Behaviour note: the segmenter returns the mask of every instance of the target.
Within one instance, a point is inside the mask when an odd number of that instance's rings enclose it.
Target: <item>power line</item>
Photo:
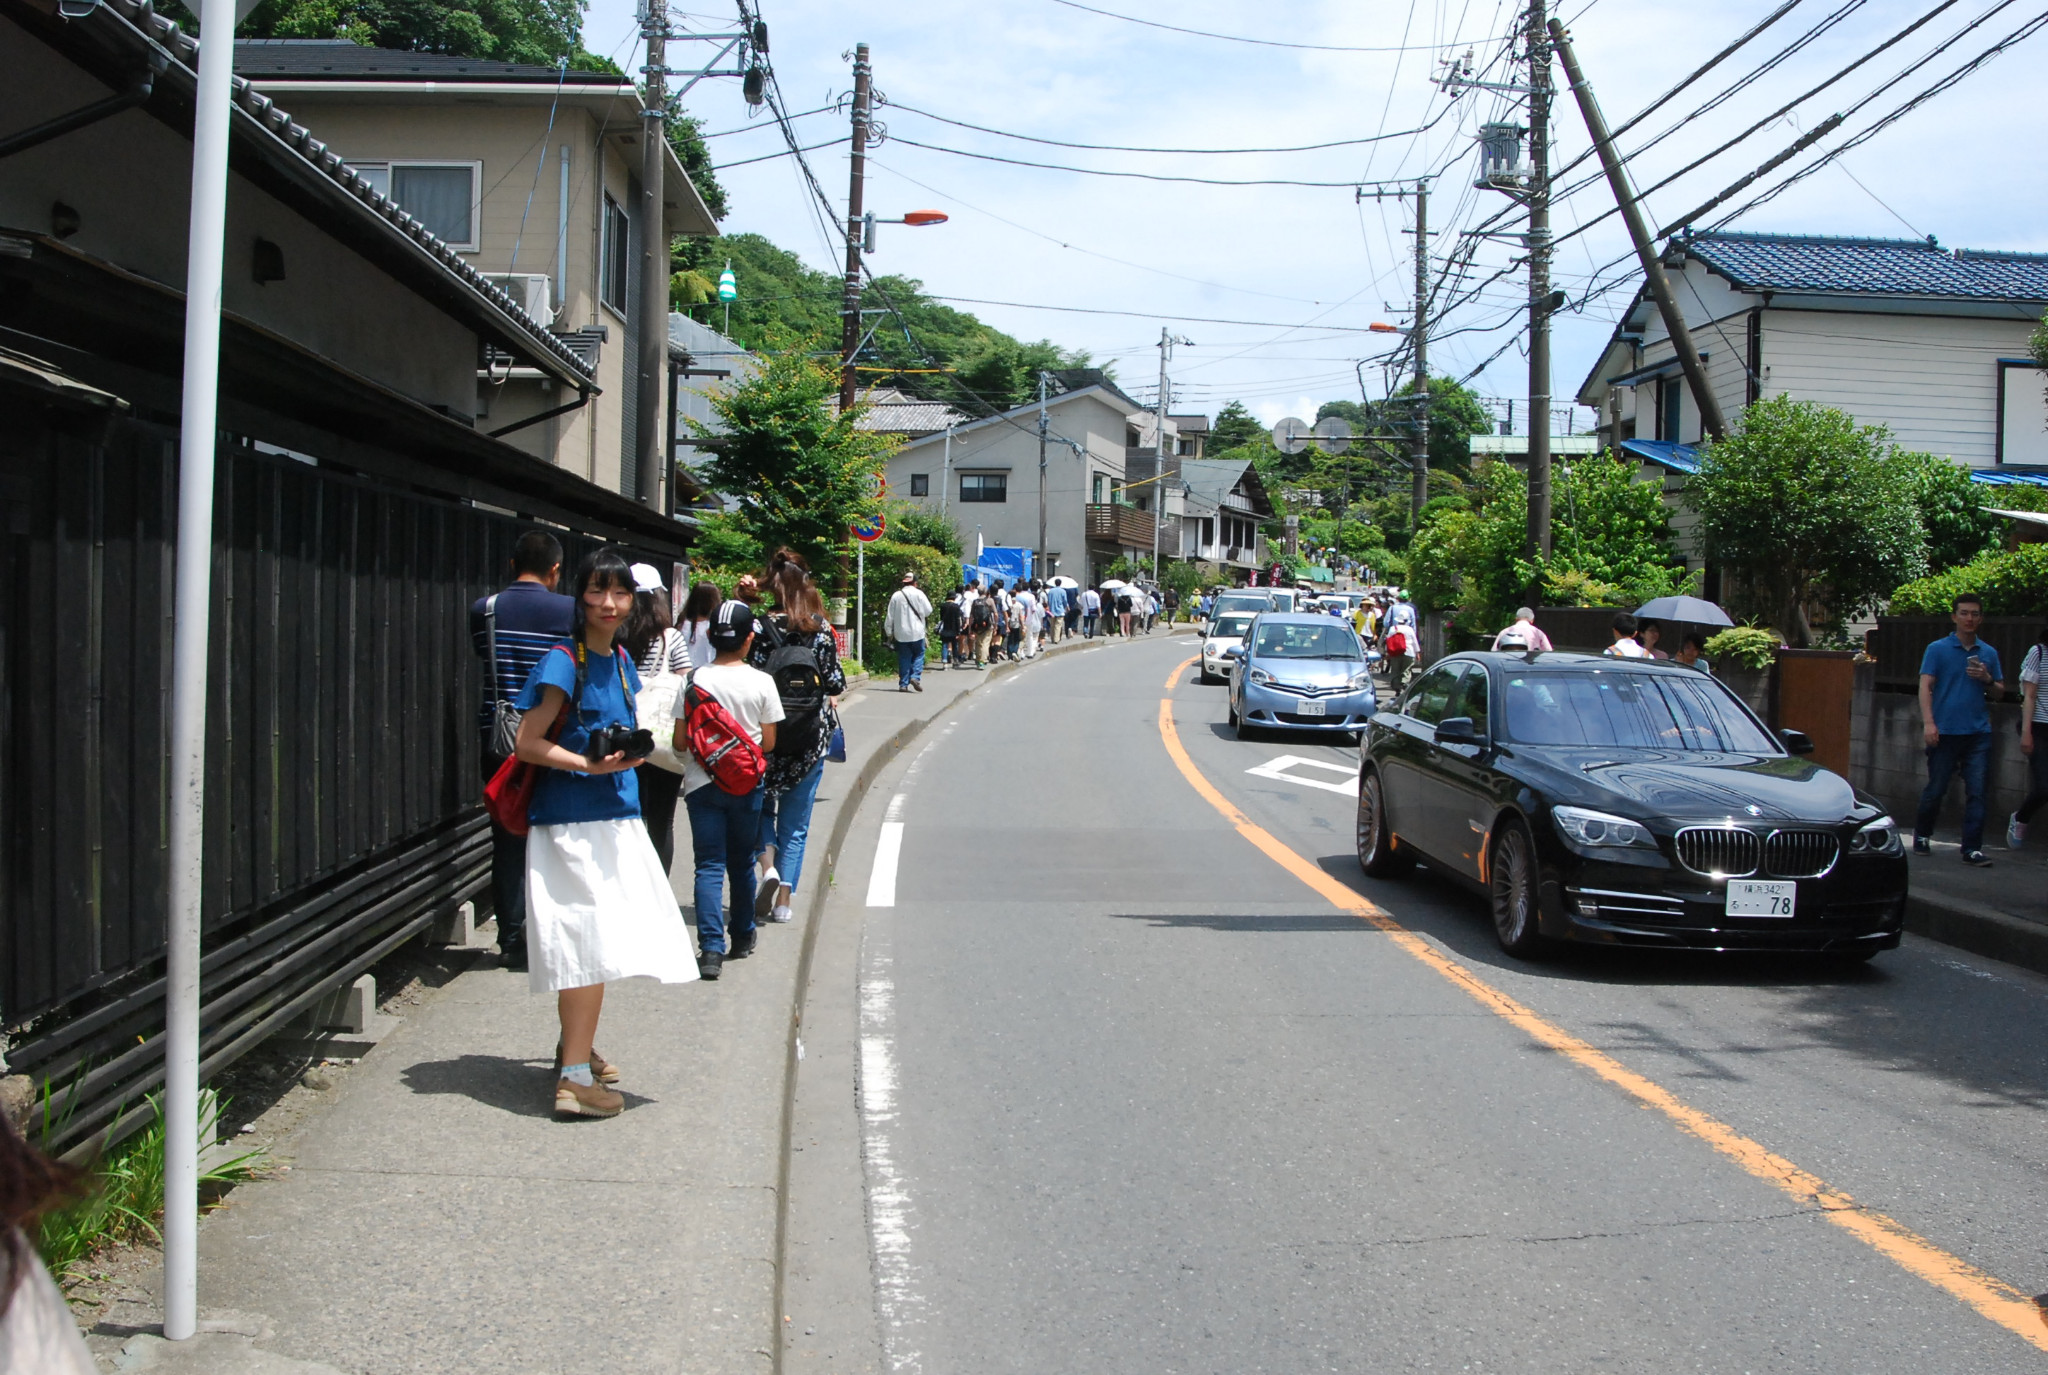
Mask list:
[[[772,127],[774,123],[772,119],[768,122],[755,122],[729,129],[708,133],[702,133],[698,136],[705,140]],[[786,116],[791,120],[806,118],[822,113],[834,112],[839,108],[833,104],[793,114]]]
[[[1063,306],[953,296],[931,295],[929,299],[943,301],[1070,313],[1117,316],[1155,320],[1171,320],[1187,323],[1210,323],[1248,327],[1293,330],[1310,328],[1356,334],[1375,333],[1368,328],[1310,324],[1306,325],[1208,317],[1197,317],[1167,312],[1125,310]]]
[[[1352,189],[1361,184],[1355,181],[1312,181],[1293,179],[1223,179],[1089,168],[1045,163],[945,147],[890,134],[887,141],[961,157],[1010,165],[1086,175],[1165,182],[1226,186],[1280,186],[1319,189]]]
[[[1170,155],[1284,154],[1362,145],[1414,135],[1427,131],[1449,113],[1449,108],[1418,129],[1304,145],[1254,148],[1176,148],[1094,144],[1054,139],[1007,131],[964,121],[894,102],[884,102],[892,109],[900,110],[952,126],[1010,139],[1048,146],[1080,150]]]
[[[1147,27],[1222,41],[1294,50],[1360,53],[1381,53],[1420,50],[1437,50],[1440,45],[1419,45],[1413,48],[1403,46],[1387,47],[1364,47],[1300,43],[1223,34],[1178,26],[1140,18],[1079,3],[1075,0],[1052,0],[1057,4],[1097,15]]]
[[[775,152],[715,165],[713,172],[721,172],[734,168],[818,150],[837,145],[842,139],[837,137],[801,147],[785,148]]]

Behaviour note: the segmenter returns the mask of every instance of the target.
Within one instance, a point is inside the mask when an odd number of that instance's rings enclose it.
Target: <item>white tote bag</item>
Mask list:
[[[670,670],[669,663],[673,645],[672,637],[680,638],[680,632],[672,629],[664,632],[657,660],[657,671],[645,679],[635,701],[636,713],[639,726],[650,731],[654,738],[654,749],[647,762],[673,773],[684,773],[684,762],[674,748],[675,720],[674,707],[686,681],[685,677]]]

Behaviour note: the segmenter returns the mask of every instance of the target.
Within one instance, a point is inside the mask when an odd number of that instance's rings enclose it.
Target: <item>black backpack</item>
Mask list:
[[[976,598],[970,613],[970,627],[977,632],[991,628],[994,620],[994,611],[989,596],[984,596]]]
[[[772,754],[778,757],[800,758],[814,745],[819,734],[826,697],[823,678],[810,645],[786,636],[772,620],[761,620],[770,648],[763,668],[774,681],[784,713]]]

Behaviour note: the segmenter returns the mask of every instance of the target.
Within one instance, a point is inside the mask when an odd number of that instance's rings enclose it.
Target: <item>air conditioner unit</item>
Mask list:
[[[552,324],[555,314],[551,304],[551,278],[546,274],[484,273],[485,278],[506,292],[538,324],[544,328]]]

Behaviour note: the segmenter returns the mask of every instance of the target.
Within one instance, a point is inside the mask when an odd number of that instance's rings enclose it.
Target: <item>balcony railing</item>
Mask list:
[[[1091,503],[1085,507],[1087,540],[1096,543],[1150,549],[1154,536],[1153,513],[1119,503]]]

